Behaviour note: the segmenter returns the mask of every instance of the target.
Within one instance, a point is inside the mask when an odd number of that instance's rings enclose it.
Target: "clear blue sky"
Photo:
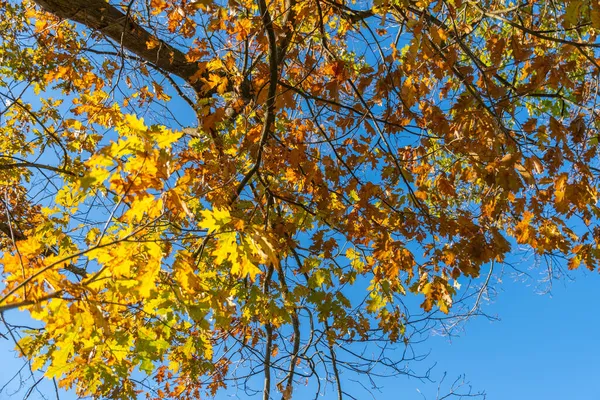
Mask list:
[[[463,372],[476,390],[485,390],[488,400],[539,400],[595,400],[600,399],[600,339],[599,333],[600,325],[599,313],[596,309],[600,284],[600,275],[581,270],[571,274],[576,278],[573,282],[555,281],[551,294],[542,295],[536,294],[536,288],[506,277],[503,283],[495,285],[500,290],[494,301],[485,307],[488,313],[499,316],[501,320],[493,323],[483,319],[469,321],[461,336],[450,341],[442,337],[431,338],[423,347],[431,349],[430,362],[437,362],[433,376],[449,372],[447,381]],[[424,399],[415,389],[430,386],[424,393],[430,394],[435,385],[423,385],[413,381],[389,384],[378,399],[393,399],[393,393],[403,392],[402,400]]]

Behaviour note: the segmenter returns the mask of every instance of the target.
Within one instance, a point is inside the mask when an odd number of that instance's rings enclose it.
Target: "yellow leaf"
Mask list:
[[[123,216],[125,221],[133,223],[134,222],[138,222],[142,220],[145,214],[155,214],[149,212],[155,205],[158,201],[151,195],[145,195],[141,197],[136,197],[134,201],[131,204],[130,208]]]
[[[154,37],[151,37],[146,43],[147,49],[153,49],[159,46],[160,42]]]
[[[143,118],[138,119],[135,115],[130,114],[126,114],[124,118],[126,124],[118,130],[122,133],[129,133],[126,131],[141,132],[147,131],[148,128],[145,126]],[[123,132],[123,128],[125,128],[125,132]]]
[[[203,218],[200,222],[200,226],[208,230],[208,234],[217,231],[221,227],[231,221],[231,217],[227,209],[216,208],[212,210],[204,210],[200,212]]]
[[[63,340],[58,343],[58,348],[52,354],[52,362],[49,368],[45,371],[45,376],[49,378],[53,378],[57,377],[61,375],[65,372],[71,368],[68,362],[69,359],[74,350],[74,333],[70,333],[63,336]]]
[[[266,257],[268,261],[269,261],[275,265],[279,265],[279,257],[275,249],[266,237],[256,228],[252,237],[252,241]]]
[[[153,136],[159,148],[162,149],[168,148],[180,138],[184,134],[181,132],[175,132],[167,129],[163,127],[160,127],[157,132]]]
[[[242,277],[249,276],[251,280],[255,280],[256,275],[263,273],[257,266],[246,257],[241,256],[235,272],[238,275]],[[234,273],[233,268],[231,273]]]

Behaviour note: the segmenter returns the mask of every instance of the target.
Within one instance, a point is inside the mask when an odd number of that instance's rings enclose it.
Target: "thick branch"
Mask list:
[[[5,234],[8,237],[16,241],[25,239],[25,236],[19,231],[12,229],[12,228],[9,224],[2,222],[0,222],[0,232]]]
[[[138,24],[130,17],[104,0],[34,0],[34,2],[48,12],[53,14],[60,18],[67,19],[80,23],[91,29],[99,31],[119,44],[125,49],[135,54],[144,60],[153,64],[166,72],[180,77],[189,83],[197,92],[200,98],[212,97],[214,90],[202,91],[202,82],[197,81],[195,75],[198,70],[198,64],[187,61],[185,54],[167,43],[161,40]],[[159,43],[156,47],[149,49],[146,43]]]

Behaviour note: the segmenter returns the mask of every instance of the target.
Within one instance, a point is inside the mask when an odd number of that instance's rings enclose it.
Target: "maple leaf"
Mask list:
[[[231,220],[231,217],[227,209],[214,208],[213,210],[202,210],[200,213],[203,217],[200,223],[202,227],[208,230],[208,234],[214,232],[220,229],[224,225],[228,224]]]

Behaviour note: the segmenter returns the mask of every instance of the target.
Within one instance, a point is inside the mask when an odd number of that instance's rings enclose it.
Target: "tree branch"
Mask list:
[[[105,36],[120,44],[127,50],[135,54],[144,60],[169,73],[178,76],[183,79],[193,87],[200,98],[207,98],[216,93],[216,89],[203,90],[203,82],[197,79],[198,64],[194,62],[189,62],[183,52],[168,44],[146,30],[138,24],[128,15],[124,13],[104,0],[34,0],[34,2],[46,11],[60,18],[74,21],[82,24],[91,29],[102,32]],[[150,49],[146,43],[158,43],[158,45]]]

